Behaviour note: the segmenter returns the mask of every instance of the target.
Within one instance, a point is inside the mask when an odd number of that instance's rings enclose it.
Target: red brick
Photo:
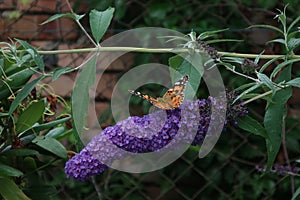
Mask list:
[[[60,12],[63,13],[71,12],[66,2],[67,1],[48,0],[32,0],[28,3],[24,5],[22,4],[22,0],[18,0],[18,9],[33,12],[39,12],[56,13]],[[83,2],[85,1],[81,1],[80,4],[79,8],[79,12],[85,11],[86,5],[87,4]],[[74,2],[70,2],[71,6],[73,7]]]
[[[13,9],[15,7],[14,2],[13,0],[2,0],[2,2],[0,4],[0,9]]]
[[[19,38],[23,39],[26,38],[26,39],[34,37],[37,32],[38,28],[38,25],[37,20],[38,16],[25,16],[17,20],[4,20],[1,28],[3,28],[4,35],[1,36],[5,38],[5,39],[9,37],[12,38],[16,37]]]
[[[86,59],[89,53],[74,53],[72,54],[58,54],[59,61],[58,62],[58,66],[63,67],[71,67],[78,66],[83,63]],[[80,48],[84,48],[82,47],[75,43],[76,44],[72,43],[74,44],[63,44],[59,45],[59,50],[68,50]]]
[[[49,84],[53,89],[55,94],[56,94],[62,97],[70,97],[73,90],[74,84],[74,80],[73,80],[67,75],[61,75],[56,81],[52,82],[51,81],[51,80],[52,79],[43,81],[44,82]]]
[[[46,15],[26,15],[18,20],[0,20],[1,25],[0,26],[1,30],[3,30],[2,35],[5,39],[9,37],[12,38],[16,37],[22,39],[46,40],[50,40],[63,38],[67,40],[70,39],[75,39],[78,35],[76,30],[77,30],[75,22],[70,19],[58,19],[61,21],[54,21],[42,26],[40,24],[50,17]],[[62,34],[61,36],[60,31]]]
[[[116,59],[115,60],[116,55],[114,54],[119,52],[101,52],[98,61],[98,67],[104,69],[105,67],[109,70],[118,70],[122,71],[130,69],[134,61],[133,54],[129,53],[127,53],[121,56]],[[108,68],[106,67],[109,66]]]

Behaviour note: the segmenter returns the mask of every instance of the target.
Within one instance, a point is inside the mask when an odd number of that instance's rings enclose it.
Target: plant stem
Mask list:
[[[151,48],[131,47],[95,47],[93,48],[84,48],[76,49],[56,50],[47,51],[41,50],[37,51],[38,53],[43,55],[50,54],[64,54],[81,53],[100,52],[108,52],[123,51],[134,52],[155,53],[171,53],[169,52],[178,53],[188,53],[190,49],[184,48],[179,49],[177,48]],[[222,52],[217,52],[221,55],[224,55],[233,57],[248,58],[255,58],[259,55],[257,54],[244,54],[240,53]],[[262,55],[261,54],[260,59],[270,59],[285,56],[283,55]],[[291,59],[300,58],[300,55],[292,55],[288,57]],[[17,53],[21,53],[23,51],[21,50],[16,50]],[[3,50],[3,52],[11,52],[8,50]],[[195,52],[199,51],[196,48]]]

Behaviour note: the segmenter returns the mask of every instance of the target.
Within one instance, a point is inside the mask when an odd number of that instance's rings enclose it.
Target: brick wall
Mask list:
[[[78,27],[73,20],[64,18],[51,22],[45,25],[39,25],[51,16],[58,13],[69,13],[70,11],[65,1],[57,0],[4,0],[0,1],[0,41],[9,41],[8,38],[16,38],[24,40],[37,48],[44,50],[69,49],[83,48],[92,47],[90,42]],[[95,106],[98,117],[109,107],[110,99],[114,84],[117,82],[119,75],[130,68],[133,59],[127,56],[123,56],[120,60],[111,65],[108,70],[113,70],[108,73],[104,73],[99,82],[96,95],[99,99]],[[43,55],[47,71],[51,71],[58,67],[74,67],[80,65],[84,60],[87,54],[80,53],[80,54]],[[51,83],[51,79],[46,79],[44,82],[50,85],[56,94],[68,99],[70,97],[76,78],[76,73],[63,75],[57,80]],[[87,7],[82,0],[79,10],[75,11],[78,14],[88,13]],[[86,28],[87,14],[82,23]],[[90,119],[90,125],[97,119]]]

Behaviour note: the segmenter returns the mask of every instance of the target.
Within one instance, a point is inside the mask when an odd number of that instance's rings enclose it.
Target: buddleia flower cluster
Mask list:
[[[219,61],[217,60],[221,57],[220,54],[218,54],[217,50],[214,48],[210,46],[203,41],[199,39],[197,40],[199,48],[199,49],[205,52],[207,55],[209,57],[215,61]]]
[[[86,180],[90,177],[101,173],[105,171],[111,163],[125,156],[127,151],[135,154],[151,152],[158,152],[168,145],[175,144],[176,151],[176,144],[183,143],[200,146],[207,135],[208,129],[211,121],[218,120],[220,113],[226,113],[226,118],[223,124],[225,128],[230,122],[235,124],[238,118],[247,114],[247,109],[238,101],[234,104],[232,104],[235,94],[227,94],[227,105],[212,97],[205,99],[192,101],[188,100],[182,103],[181,107],[171,110],[160,110],[142,117],[132,116],[124,120],[120,121],[115,125],[106,128],[92,139],[82,151],[67,161],[65,168],[65,172],[67,176],[82,181]],[[211,110],[212,106],[218,111],[212,119]]]
[[[251,74],[255,73],[255,71],[258,67],[258,65],[256,63],[249,59],[245,58],[243,61],[242,65],[241,63],[241,68],[243,72],[247,74]]]

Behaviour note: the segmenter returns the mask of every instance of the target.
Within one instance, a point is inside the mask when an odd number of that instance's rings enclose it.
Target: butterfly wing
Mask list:
[[[153,104],[155,104],[157,101],[157,99],[150,96],[146,94],[141,93],[133,90],[128,90],[130,93],[138,96],[144,99],[149,101]]]
[[[189,78],[188,74],[180,79],[175,83],[173,88],[169,89],[161,98],[154,98],[146,94],[143,94],[139,92],[137,92],[133,90],[129,90],[130,93],[138,96],[149,101],[155,106],[161,109],[169,110],[172,109],[176,108],[180,106],[184,99],[184,94],[183,92],[187,83],[189,79]]]
[[[179,107],[183,101],[184,99],[184,90],[189,79],[189,75],[188,77],[187,75],[183,77],[175,83],[173,88],[169,89],[164,95],[162,98],[165,102],[168,102],[170,108],[168,109],[173,109]]]

